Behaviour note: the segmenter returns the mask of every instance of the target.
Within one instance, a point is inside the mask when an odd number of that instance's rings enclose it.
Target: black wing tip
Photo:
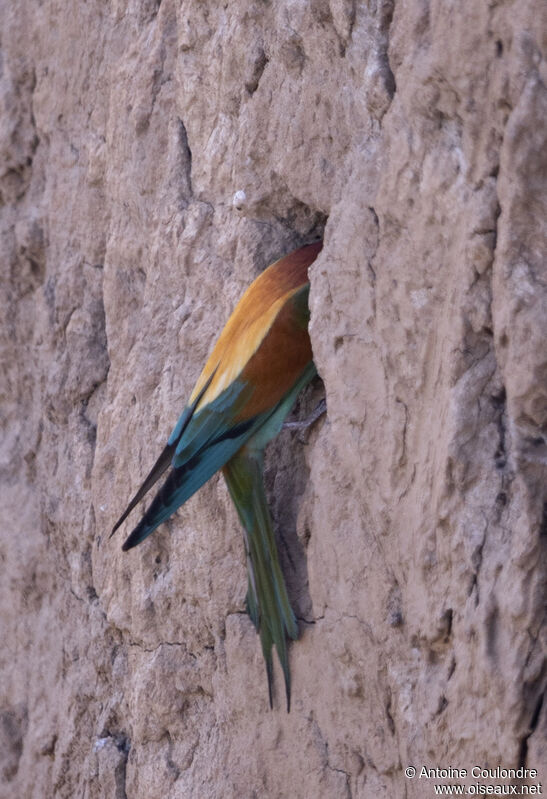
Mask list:
[[[140,525],[136,528],[135,528],[125,541],[121,548],[124,552],[129,550],[135,547],[145,536],[142,535],[142,528]]]
[[[126,509],[120,517],[113,527],[111,532],[109,538],[111,538],[127,518],[129,514],[133,508],[135,503],[133,501]]]
[[[135,547],[143,541],[156,529],[157,525],[150,525],[144,517],[126,539],[121,548],[123,551],[127,551]]]

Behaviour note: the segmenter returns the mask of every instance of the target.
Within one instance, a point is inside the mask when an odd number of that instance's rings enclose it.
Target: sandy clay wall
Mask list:
[[[1,1],[0,176],[2,406],[0,536],[0,796],[141,799],[188,797],[428,797],[433,783],[405,777],[406,767],[529,766],[547,762],[544,653],[546,518],[544,507],[547,417],[546,354],[547,18],[543,0],[237,0]],[[269,710],[260,645],[244,609],[245,569],[241,530],[222,478],[215,478],[141,547],[125,554],[107,532],[159,452],[221,327],[244,288],[269,262],[320,233],[326,244],[311,273],[311,339],[320,377],[300,406],[301,416],[325,393],[329,412],[306,433],[284,432],[268,453],[266,480],[302,638],[292,647],[293,708],[285,713],[279,671],[273,712]],[[246,193],[239,210],[231,201],[238,190]]]

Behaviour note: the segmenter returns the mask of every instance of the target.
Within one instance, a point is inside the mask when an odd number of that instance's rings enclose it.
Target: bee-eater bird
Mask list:
[[[270,708],[272,704],[272,648],[275,644],[284,675],[288,711],[290,707],[290,678],[286,638],[297,639],[297,622],[288,598],[263,485],[263,454],[266,444],[278,434],[298,395],[316,373],[308,330],[308,268],[323,247],[320,241],[300,248],[272,264],[246,290],[223,330],[163,451],[147,477],[112,530],[112,535],[170,465],[170,472],[141,520],[121,547],[126,551],[140,543],[171,515],[221,468],[244,530],[248,577],[246,608],[260,637],[267,672]]]

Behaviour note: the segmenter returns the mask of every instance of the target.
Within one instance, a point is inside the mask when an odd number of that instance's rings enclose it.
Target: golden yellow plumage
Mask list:
[[[238,376],[258,349],[268,334],[276,317],[289,299],[307,282],[307,267],[320,250],[320,243],[316,243],[288,255],[271,264],[248,288],[242,296],[219,337],[197,381],[189,401],[189,405],[195,401],[213,373],[213,379],[198,403],[196,410],[201,409],[216,399]]]

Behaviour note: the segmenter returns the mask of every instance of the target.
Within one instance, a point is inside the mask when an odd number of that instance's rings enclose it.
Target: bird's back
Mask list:
[[[194,402],[214,372],[213,378],[200,400],[196,410],[209,404],[245,370],[252,375],[257,358],[274,358],[284,331],[289,337],[291,332],[291,307],[287,305],[290,298],[308,284],[308,268],[321,250],[322,242],[314,242],[278,260],[260,274],[244,293],[219,337],[190,397],[190,403]],[[259,351],[266,349],[262,346],[275,321],[280,332],[277,336],[273,336],[266,350],[259,357]],[[275,373],[275,367],[265,371]],[[306,334],[303,338],[310,344]]]

